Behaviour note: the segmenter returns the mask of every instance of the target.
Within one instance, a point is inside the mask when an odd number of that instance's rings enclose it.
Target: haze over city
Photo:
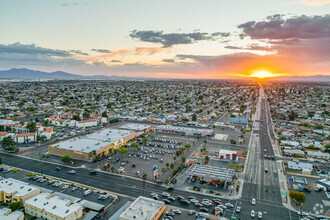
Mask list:
[[[330,5],[328,0],[274,0],[263,2],[254,0],[244,1],[226,1],[208,0],[207,2],[194,0],[188,2],[170,0],[165,2],[148,0],[138,1],[39,1],[5,0],[0,2],[0,27],[2,31],[0,38],[0,69],[25,68],[49,72],[60,71],[84,75],[107,75],[170,78],[230,78],[255,77],[330,75],[329,74],[330,32]]]

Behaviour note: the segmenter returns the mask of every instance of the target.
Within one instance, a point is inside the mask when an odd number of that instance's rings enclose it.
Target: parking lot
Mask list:
[[[52,193],[63,193],[63,195],[66,195],[89,201],[96,203],[101,207],[102,205],[106,209],[110,205],[117,206],[117,203],[112,203],[115,202],[115,197],[110,194],[103,192],[102,193],[95,190],[89,190],[81,186],[76,186],[67,181],[63,181],[51,178],[43,178],[39,176],[28,176],[28,172],[22,170],[15,173],[11,171],[5,172],[0,172],[0,176],[6,178],[12,178],[20,180],[36,186],[44,188],[41,191],[47,190]],[[114,210],[108,210],[105,212],[101,211],[102,215],[100,218],[109,218],[114,212]],[[121,203],[127,200],[126,198],[120,198]],[[118,206],[116,210],[120,208],[118,204]]]
[[[319,191],[315,191],[316,187],[316,181],[320,179],[304,177],[307,181],[307,185],[302,185],[301,183],[301,187],[303,188],[302,192],[304,192],[306,196],[306,201],[304,205],[303,203],[302,209],[304,212],[317,214],[318,215],[325,215],[329,209],[323,202],[323,201],[327,201],[327,197],[324,191],[324,190]],[[294,184],[291,182],[289,180],[291,176],[289,176],[288,179],[288,189],[290,190],[294,190]],[[308,187],[308,190],[304,189]]]
[[[180,140],[172,138],[162,138],[157,136],[153,139],[149,138],[149,142],[143,143],[141,138],[136,141],[139,142],[140,146],[136,148],[131,147],[127,147],[129,152],[124,155],[118,153],[112,156],[92,164],[85,164],[92,168],[96,168],[103,169],[103,166],[109,163],[110,165],[115,167],[115,172],[129,175],[139,177],[141,177],[143,173],[147,173],[147,179],[154,180],[154,166],[157,166],[158,172],[157,179],[163,182],[166,177],[172,176],[171,162],[174,166],[173,169],[175,169],[178,165],[182,163],[181,158],[175,153],[179,148],[184,146],[187,143],[191,143],[191,141],[185,140]],[[174,162],[174,157],[177,159]],[[168,164],[168,167],[165,165]]]

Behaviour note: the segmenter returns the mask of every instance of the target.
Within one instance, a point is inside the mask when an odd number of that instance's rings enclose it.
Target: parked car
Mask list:
[[[251,217],[253,217],[254,219],[255,215],[255,211],[253,209],[251,212]]]
[[[91,190],[87,190],[85,191],[84,191],[83,195],[86,196],[90,194],[91,193],[93,192]]]
[[[237,206],[236,211],[236,213],[240,213],[241,211],[241,206]]]
[[[256,199],[254,197],[251,202],[253,206],[254,205],[256,204]]]
[[[262,212],[259,211],[258,214],[258,219],[262,219]]]
[[[196,213],[195,210],[189,210],[188,213],[188,215],[192,215]]]

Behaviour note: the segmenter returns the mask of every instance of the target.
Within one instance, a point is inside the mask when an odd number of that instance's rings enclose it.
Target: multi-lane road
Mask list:
[[[276,161],[268,158],[268,156],[275,156],[271,142],[272,134],[270,115],[268,104],[264,94],[263,87],[260,90],[260,101],[258,107],[258,116],[259,120],[255,121],[257,125],[251,137],[251,144],[246,165],[242,195],[240,199],[235,200],[221,199],[225,203],[229,201],[236,206],[240,205],[242,208],[241,214],[236,214],[234,209],[230,209],[226,211],[225,216],[229,217],[233,215],[243,219],[250,219],[251,210],[263,212],[263,219],[283,219],[294,220],[299,219],[296,213],[284,208],[281,198]],[[72,168],[69,167],[47,162],[42,162],[42,173],[51,176],[79,183],[85,185],[109,191],[134,198],[144,194],[148,196],[152,193],[160,194],[165,191],[165,186],[147,182],[143,188],[143,181],[139,179],[115,174],[99,172],[95,176],[91,176],[88,169],[84,168],[76,168],[76,174],[69,174],[67,171]],[[12,166],[35,172],[41,172],[39,160],[2,153],[0,154],[3,163]],[[215,197],[176,189],[169,193],[173,196],[182,196],[186,198],[189,196],[195,196],[198,200],[207,199],[214,199]],[[187,206],[176,201],[170,205],[186,209],[198,209],[192,205]],[[250,203],[253,197],[257,202],[255,206]],[[62,167],[61,171],[55,170],[58,166]],[[267,167],[268,173],[264,172]],[[267,158],[263,157],[266,153]]]

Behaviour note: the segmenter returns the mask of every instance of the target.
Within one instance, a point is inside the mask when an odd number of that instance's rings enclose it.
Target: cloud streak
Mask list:
[[[215,32],[210,34],[204,32],[204,33],[196,31],[191,33],[169,33],[167,34],[162,31],[142,30],[144,31],[133,30],[130,34],[129,36],[134,39],[136,39],[140,41],[151,43],[157,43],[163,45],[164,48],[171,47],[175,45],[186,44],[191,44],[195,43],[199,41],[213,41],[217,40],[221,38],[228,37],[230,36],[230,33],[224,32]]]

